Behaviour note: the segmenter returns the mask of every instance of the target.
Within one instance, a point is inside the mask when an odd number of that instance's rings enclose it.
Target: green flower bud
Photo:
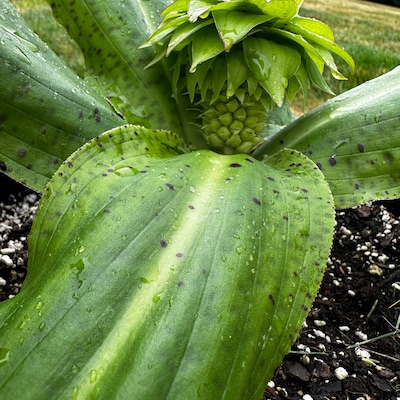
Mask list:
[[[236,98],[235,98],[227,103],[226,102],[226,107],[229,112],[233,114],[234,113],[238,110],[241,106],[239,102]]]
[[[230,114],[229,112],[224,114],[219,117],[219,121],[220,121],[222,125],[227,126],[231,125],[233,121],[233,117],[231,113]]]
[[[239,133],[243,130],[244,126],[242,122],[234,120],[230,126],[229,127],[230,131],[234,134],[238,134]]]
[[[225,145],[225,142],[220,139],[217,135],[218,134],[212,134],[208,137],[209,143],[215,150],[223,150]]]
[[[225,126],[221,126],[221,127],[217,132],[218,137],[225,142],[226,141],[232,136],[232,132],[229,128]]]
[[[241,136],[237,134],[233,134],[226,142],[226,145],[234,149],[239,146],[242,142]]]
[[[236,121],[238,121],[242,122],[246,119],[247,115],[247,113],[244,108],[241,108],[239,109],[233,113],[233,116]]]

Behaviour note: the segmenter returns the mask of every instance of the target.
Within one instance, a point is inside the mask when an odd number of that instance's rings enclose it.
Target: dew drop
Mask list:
[[[136,169],[132,167],[128,166],[124,166],[116,168],[115,167],[115,171],[114,171],[117,176],[124,177],[131,177],[139,173],[140,172]]]
[[[39,301],[36,306],[36,310],[37,308],[38,310],[42,308],[44,304],[42,301]]]
[[[152,300],[154,303],[158,303],[161,299],[160,295],[159,294],[155,294],[152,299]]]
[[[73,364],[71,367],[71,372],[75,374],[77,374],[80,370],[80,369],[77,365]]]
[[[89,372],[89,377],[90,383],[92,383],[96,382],[97,378],[97,370],[94,369]]]
[[[236,253],[239,255],[246,251],[246,247],[244,246],[238,246],[236,249]]]
[[[10,355],[10,350],[6,348],[2,347],[0,347],[0,367],[7,363],[9,359]]]

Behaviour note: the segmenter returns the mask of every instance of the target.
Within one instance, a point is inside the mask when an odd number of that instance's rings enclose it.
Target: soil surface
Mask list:
[[[324,279],[317,297],[299,337],[268,386],[264,399],[317,400],[400,400],[400,394],[400,201],[363,205],[356,208],[337,212],[337,224],[333,246]]]
[[[337,223],[334,243],[324,279],[315,302],[299,337],[266,389],[264,400],[288,399],[293,400],[400,400],[400,201],[363,205],[353,209],[337,212]],[[0,176],[0,302],[18,294],[27,270],[27,238],[37,206],[38,196]]]

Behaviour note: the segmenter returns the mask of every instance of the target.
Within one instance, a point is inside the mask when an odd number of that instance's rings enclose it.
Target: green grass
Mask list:
[[[318,19],[328,25],[334,32],[336,42],[347,50],[352,56],[356,65],[355,73],[351,75],[345,65],[337,59],[337,64],[347,77],[348,81],[336,81],[326,73],[326,80],[335,93],[339,94],[369,80],[388,72],[400,64],[400,16],[400,9],[368,1],[356,0],[305,0],[300,15]],[[311,108],[328,99],[329,95],[313,89],[307,102],[307,108]],[[296,102],[296,108],[301,108],[302,98],[300,95]]]
[[[327,73],[326,78],[333,91],[338,94],[388,71],[400,64],[400,9],[372,2],[359,0],[304,0],[300,15],[319,19],[330,26],[334,33],[337,43],[346,49],[354,58],[356,65],[355,73],[351,75],[344,65],[337,59],[338,66],[348,77],[348,81],[336,81]],[[50,8],[44,0],[12,0],[13,4],[20,10],[31,27],[70,66],[81,76],[84,74],[83,57],[77,45],[69,37],[64,29],[53,20]],[[315,89],[312,89],[307,100],[307,109],[312,108],[329,98],[330,96]],[[303,105],[303,100],[301,95],[296,98],[293,107],[301,112]]]

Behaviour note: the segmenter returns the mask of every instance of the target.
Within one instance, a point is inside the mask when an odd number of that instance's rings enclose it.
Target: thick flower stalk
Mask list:
[[[311,83],[327,92],[331,92],[323,76],[325,65],[336,79],[346,79],[338,70],[332,55],[340,56],[353,70],[354,63],[350,55],[334,42],[334,37],[330,28],[322,22],[297,15],[303,0],[213,0],[209,1],[195,0],[176,0],[162,12],[163,21],[142,47],[154,45],[158,52],[151,65],[166,57],[172,62],[171,70],[174,94],[187,93],[192,103],[201,108],[202,130],[209,144],[214,150],[224,153],[250,153],[263,139],[267,114],[273,107],[281,107],[285,101],[291,101],[300,88],[306,95]]]

